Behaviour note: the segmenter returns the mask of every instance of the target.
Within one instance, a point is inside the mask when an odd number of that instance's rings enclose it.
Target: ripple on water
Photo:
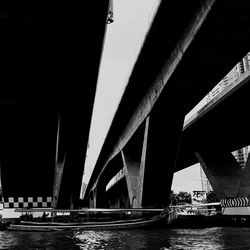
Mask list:
[[[75,243],[82,249],[124,249],[128,250],[137,249],[168,249],[169,245],[168,241],[164,238],[160,239],[157,230],[153,231],[135,230],[118,230],[116,231],[82,231],[76,232],[73,236]]]
[[[68,238],[65,233],[57,232],[26,232],[6,231],[2,231],[0,234],[0,249],[7,250],[34,250],[53,250],[57,249],[62,250],[66,249],[69,250],[73,250],[80,249],[76,245],[72,243],[72,239]]]
[[[155,250],[159,249],[164,250],[168,249],[173,250],[218,250],[235,250],[239,249],[244,250],[250,249],[250,228],[243,228],[217,227],[219,228],[195,229],[168,229],[142,230],[124,230],[102,231],[52,232],[34,232],[12,232],[8,231],[0,232],[0,249],[25,250],[23,249],[38,250],[53,250],[57,249],[61,250],[65,249],[69,250],[82,249],[88,250],[95,249],[115,250],[120,249],[130,250],[139,249]]]
[[[76,245],[80,247],[80,249],[90,249],[88,250],[95,249],[105,249],[105,248],[110,240],[111,234],[110,232],[106,231],[79,231],[74,233],[73,238],[75,242]]]

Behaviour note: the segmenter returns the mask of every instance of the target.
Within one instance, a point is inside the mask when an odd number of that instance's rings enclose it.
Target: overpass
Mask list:
[[[250,143],[247,131],[250,124],[247,114],[249,80],[250,78],[250,70],[248,69],[238,77],[228,86],[209,102],[196,109],[198,110],[184,122],[182,139],[180,149],[176,170],[178,171],[199,162],[195,154],[199,147],[211,147],[215,149],[220,148],[220,153],[224,148],[229,152],[235,151],[249,145]]]
[[[161,1],[159,8],[132,73],[122,99],[118,108],[89,182],[85,194],[85,201],[91,206],[97,207],[113,205],[117,205],[137,207],[164,206],[168,204],[168,192],[171,186],[173,174],[177,169],[177,157],[180,150],[180,146],[184,117],[213,86],[220,81],[233,66],[249,51],[250,29],[248,24],[250,5],[249,1],[195,1],[191,2],[175,1]],[[107,184],[123,167],[125,172],[119,183],[120,194],[113,188],[111,199],[106,189]],[[128,200],[123,199],[127,196]]]
[[[79,200],[82,176],[93,104],[94,100],[98,71],[109,13],[109,0],[101,1],[86,1],[82,4],[65,2],[55,3],[43,1],[21,1],[17,3],[0,3],[0,29],[1,35],[0,48],[1,60],[0,64],[1,78],[0,105],[0,155],[2,194],[6,207],[26,207],[53,206],[63,208],[76,207]]]
[[[247,114],[248,110],[250,87],[249,83],[250,77],[250,70],[243,73],[240,78],[236,79],[232,87],[205,107],[196,114],[194,119],[186,123],[183,133],[179,156],[176,167],[177,171],[184,168],[199,162],[202,166],[217,196],[223,203],[228,214],[245,214],[249,215],[249,211],[245,207],[249,206],[250,184],[249,180],[250,168],[249,154],[247,160],[244,164],[233,156],[232,152],[240,149],[250,144],[249,130],[250,126],[250,120]]]

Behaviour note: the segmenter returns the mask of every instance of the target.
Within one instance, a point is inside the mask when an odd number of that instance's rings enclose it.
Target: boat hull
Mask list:
[[[137,220],[132,220],[101,222],[97,222],[75,223],[44,223],[28,222],[23,222],[19,224],[10,224],[7,230],[16,231],[30,231],[35,232],[33,231],[41,232],[48,231],[46,232],[57,231],[82,230],[118,230],[123,229],[142,228],[158,225],[156,224],[160,225],[163,220],[163,218],[155,218],[157,219]]]

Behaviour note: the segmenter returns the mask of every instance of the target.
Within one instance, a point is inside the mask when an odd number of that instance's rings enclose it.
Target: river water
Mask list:
[[[214,228],[196,229],[172,229],[164,228],[151,230],[147,229],[141,230],[125,230],[103,231],[87,231],[42,233],[38,232],[20,232],[4,231],[0,232],[0,249],[16,249],[23,250],[25,249],[40,250],[68,249],[123,249],[127,250],[146,249],[170,249],[174,250],[181,249],[200,250],[204,249],[208,250],[225,249],[250,249],[250,228],[230,227],[212,227]]]

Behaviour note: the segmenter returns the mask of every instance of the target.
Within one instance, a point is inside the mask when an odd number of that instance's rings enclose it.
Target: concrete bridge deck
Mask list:
[[[146,203],[155,199],[154,195],[157,194],[159,200],[167,195],[160,191],[170,188],[178,154],[184,117],[213,86],[220,81],[235,64],[249,51],[250,29],[248,23],[250,6],[247,1],[210,1],[186,3],[178,1],[162,1],[157,14],[145,42],[117,111],[87,188],[86,197],[93,191],[98,189],[98,184],[102,190],[111,178],[122,168],[124,161],[121,152],[125,154],[125,163],[128,158],[137,165],[144,166],[144,195]],[[144,147],[143,135],[147,132],[147,148]],[[145,149],[146,153],[139,154],[141,148]],[[147,116],[149,121],[145,123]],[[142,165],[141,159],[145,160]]]
[[[55,169],[64,164],[64,172],[60,181],[62,195],[56,194],[59,206],[68,208],[72,202],[79,200],[82,176],[93,104],[100,61],[106,28],[109,4],[108,0],[102,1],[86,1],[82,3],[75,3],[63,2],[57,3],[42,1],[21,1],[17,3],[0,3],[0,30],[1,34],[0,47],[1,60],[0,64],[1,80],[0,103],[0,153],[2,188],[4,197],[27,198],[37,196],[52,197],[55,178]],[[60,133],[58,134],[58,123],[60,119]]]
[[[224,150],[231,152],[249,145],[250,143],[249,131],[250,125],[250,118],[247,116],[249,100],[250,87],[249,83],[250,79],[250,71],[247,71],[238,78],[227,90],[216,97],[210,102],[196,113],[184,124],[183,131],[183,135],[176,170],[177,171],[192,165],[198,163],[198,159],[196,158],[194,153],[198,151],[199,148],[222,151]]]

